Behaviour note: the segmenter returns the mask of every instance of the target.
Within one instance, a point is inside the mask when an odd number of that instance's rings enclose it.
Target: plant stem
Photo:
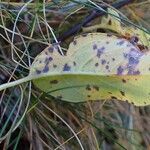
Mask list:
[[[15,86],[28,81],[32,80],[32,77],[30,76],[26,76],[28,77],[25,77],[21,79],[7,83],[0,85],[0,91],[7,89],[7,88]]]

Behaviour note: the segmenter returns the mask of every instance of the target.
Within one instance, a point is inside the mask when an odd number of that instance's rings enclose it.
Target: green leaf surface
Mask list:
[[[117,100],[128,101],[129,103],[133,103],[138,106],[150,105],[150,51],[144,52],[140,51],[138,47],[132,44],[125,39],[103,33],[90,33],[75,37],[74,41],[69,45],[69,47],[66,56],[59,55],[57,44],[49,46],[36,57],[31,67],[29,76],[33,76],[37,78],[32,81],[38,88],[47,93],[57,98],[70,102],[83,102],[97,100],[109,100],[113,99]]]

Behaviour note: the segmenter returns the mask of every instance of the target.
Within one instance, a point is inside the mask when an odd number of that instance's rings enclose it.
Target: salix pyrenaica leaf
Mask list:
[[[129,42],[128,40],[104,33],[89,33],[75,37],[74,41],[70,45],[66,55],[64,56],[60,55],[57,45],[51,45],[36,57],[31,67],[30,72],[30,76],[36,76],[36,79],[32,81],[38,88],[47,93],[57,98],[70,102],[82,102],[98,100],[109,100],[113,99],[117,100],[128,101],[129,103],[133,103],[138,106],[150,105],[150,51],[141,51],[136,45]]]

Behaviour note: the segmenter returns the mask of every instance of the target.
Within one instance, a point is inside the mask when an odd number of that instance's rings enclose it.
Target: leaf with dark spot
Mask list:
[[[114,35],[109,36],[105,33],[90,33],[86,36],[79,36],[74,38],[74,42],[71,43],[65,55],[61,55],[58,51],[58,44],[51,45],[42,52],[35,59],[30,69],[30,73],[29,77],[33,79],[33,82],[38,88],[52,96],[59,99],[70,102],[85,102],[90,100],[94,101],[99,100],[108,100],[112,99],[116,101],[124,101],[128,100],[129,104],[133,102],[135,106],[141,106],[150,105],[150,63],[150,51],[142,52],[138,47],[122,37],[118,37]],[[44,55],[46,51],[49,55]]]
[[[122,96],[125,96],[125,92],[121,91],[120,92]]]
[[[111,99],[117,99],[117,97],[113,96],[111,96]]]
[[[99,91],[99,87],[97,86],[93,86],[93,88],[97,91]]]
[[[53,80],[49,82],[52,84],[57,84],[58,82],[58,80]]]
[[[70,71],[71,69],[71,67],[67,64],[65,64],[63,68],[63,71]]]
[[[126,80],[124,79],[121,80],[123,81],[121,82],[126,83]]]

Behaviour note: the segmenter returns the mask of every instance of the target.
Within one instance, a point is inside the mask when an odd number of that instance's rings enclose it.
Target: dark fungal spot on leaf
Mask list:
[[[75,39],[73,42],[73,45],[76,45],[77,43],[77,41]]]
[[[139,44],[137,45],[139,49],[143,52],[149,51],[147,46]]]
[[[137,44],[137,43],[139,40],[137,36],[132,36],[130,39],[130,41],[133,45]]]
[[[138,69],[137,71],[133,71],[133,75],[139,75],[140,73],[140,71]]]
[[[67,64],[65,64],[63,68],[63,71],[70,71],[71,69],[71,67]]]
[[[46,65],[43,70],[43,73],[47,73],[49,70],[49,69],[48,65]]]
[[[139,62],[139,60],[133,57],[129,57],[129,63],[130,65],[134,64],[138,64]]]
[[[51,57],[49,57],[48,60],[51,61],[54,59]]]
[[[119,40],[119,42],[117,42],[117,45],[123,45],[125,42],[125,40]]]
[[[109,19],[108,24],[111,25],[112,23],[111,19],[110,21]]]
[[[131,75],[136,75],[140,74],[140,71],[136,70],[135,71],[136,66],[139,62],[140,59],[143,55],[143,53],[139,51],[139,50],[135,48],[131,48],[129,52],[129,53],[124,54],[125,59],[128,59],[127,70],[128,68],[128,74]]]
[[[49,57],[45,59],[45,64],[47,64],[53,60],[53,58],[51,57]]]
[[[51,46],[51,47],[48,48],[48,51],[51,53],[53,53],[54,49],[55,48]]]
[[[54,64],[53,63],[53,68],[56,68],[58,66]]]
[[[89,98],[92,96],[88,95],[86,96]]]
[[[123,53],[124,58],[127,58],[128,56],[128,54],[127,53]]]
[[[57,84],[58,82],[58,80],[53,80],[49,82],[52,84]]]
[[[95,63],[96,68],[99,64],[100,63]]]
[[[113,93],[109,92],[107,93],[111,94]]]
[[[141,73],[137,70],[138,71],[134,71],[134,68],[131,67],[131,69],[130,67],[127,74],[130,75],[139,75]]]
[[[126,80],[124,79],[121,80],[123,81],[121,82],[126,83]]]
[[[111,96],[111,99],[117,99],[117,97],[113,96]]]
[[[99,87],[97,86],[93,86],[93,88],[97,91],[99,91]]]
[[[87,85],[86,88],[86,90],[90,91],[91,89],[90,85]]]
[[[105,68],[108,70],[109,68],[109,66],[107,64]]]
[[[76,62],[74,60],[73,65],[76,66]]]
[[[125,46],[130,47],[132,46],[131,42],[129,45],[129,43]]]
[[[40,70],[36,70],[36,74],[40,74],[42,72]]]
[[[112,61],[115,61],[115,58],[112,58]]]
[[[95,44],[93,44],[93,50],[97,49],[97,45]]]
[[[106,64],[106,60],[104,59],[102,59],[101,62],[102,65]]]
[[[120,75],[122,74],[124,70],[122,66],[119,66],[117,69],[117,74]]]
[[[122,96],[125,96],[125,92],[121,91],[120,92]]]
[[[97,57],[100,58],[103,53],[105,49],[104,45],[103,47],[97,49]]]

